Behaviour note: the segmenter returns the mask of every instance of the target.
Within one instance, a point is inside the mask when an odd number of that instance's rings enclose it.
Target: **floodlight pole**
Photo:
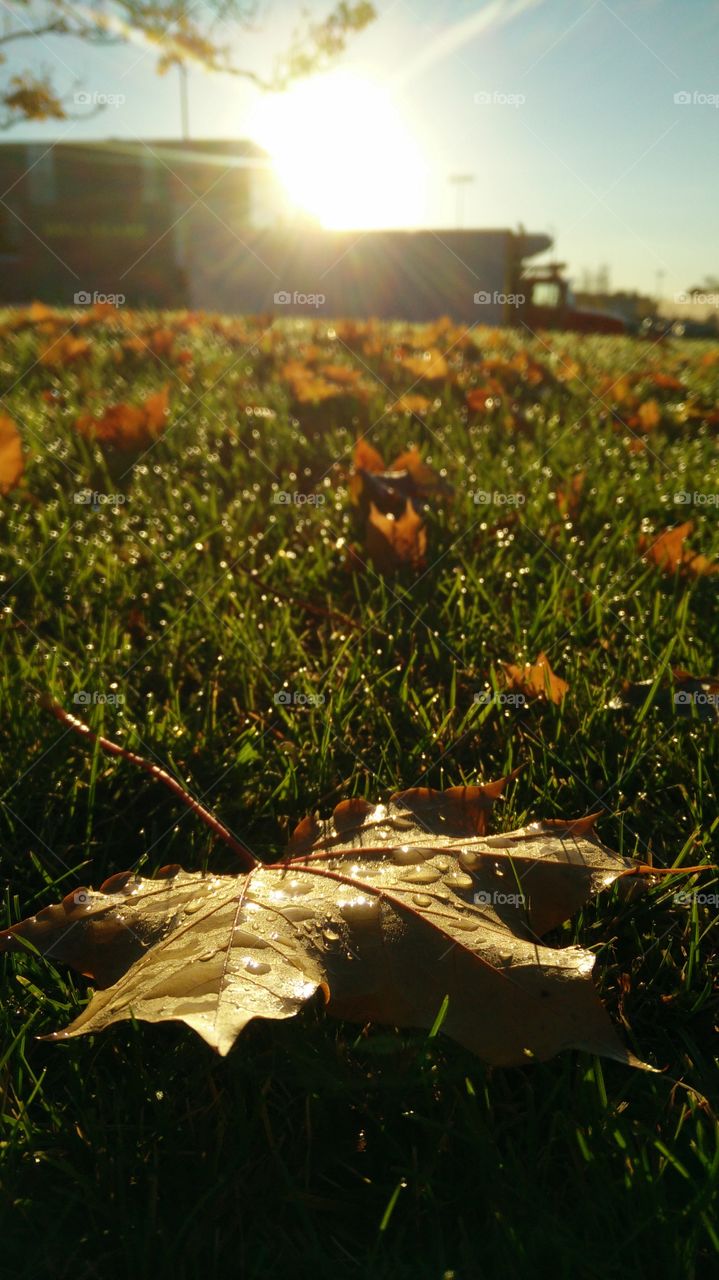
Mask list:
[[[181,62],[178,64],[178,68],[180,83],[181,132],[183,141],[189,141],[189,121],[188,98],[187,75],[187,68],[185,64]]]

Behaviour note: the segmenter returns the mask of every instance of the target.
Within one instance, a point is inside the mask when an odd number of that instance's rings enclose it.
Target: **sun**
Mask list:
[[[389,91],[376,82],[348,72],[336,71],[302,81],[286,92],[261,99],[250,123],[250,135],[267,151],[291,204],[315,216],[328,229],[369,229],[421,226],[425,207],[425,168],[421,148],[406,124]]]

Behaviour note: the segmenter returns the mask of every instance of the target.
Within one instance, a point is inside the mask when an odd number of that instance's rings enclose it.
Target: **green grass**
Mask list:
[[[719,636],[716,579],[664,575],[638,557],[639,533],[692,517],[694,546],[719,559],[716,505],[675,506],[675,490],[717,491],[717,431],[708,412],[719,386],[709,344],[652,347],[630,339],[501,337],[499,354],[527,351],[549,376],[576,362],[577,377],[532,386],[526,377],[484,414],[466,414],[463,395],[448,385],[417,388],[437,400],[424,419],[385,412],[388,401],[415,381],[391,356],[404,334],[379,329],[386,354],[367,354],[353,330],[300,322],[198,324],[176,340],[193,358],[118,356],[122,332],[103,322],[91,327],[92,358],[55,370],[34,362],[46,341],[33,325],[5,331],[0,349],[0,393],[30,452],[22,487],[0,501],[3,582],[1,864],[7,900],[0,928],[68,892],[130,866],[232,869],[232,856],[159,785],[66,732],[38,703],[47,690],[72,711],[76,691],[121,694],[125,702],[81,708],[93,727],[165,765],[263,857],[277,857],[297,819],[353,793],[379,799],[399,788],[490,780],[525,765],[493,819],[496,830],[538,818],[606,810],[598,831],[610,847],[667,866],[717,860],[717,724],[675,716],[666,701],[619,713],[606,708],[625,680],[669,679],[672,665],[703,675],[715,668]],[[496,1277],[689,1277],[718,1273],[715,908],[675,902],[676,890],[718,891],[710,872],[696,882],[667,878],[634,899],[607,893],[552,938],[560,945],[578,941],[596,952],[599,990],[628,1045],[664,1071],[653,1076],[570,1052],[532,1068],[492,1070],[442,1037],[335,1023],[314,1006],[288,1024],[254,1023],[222,1062],[185,1027],[123,1024],[98,1037],[54,1045],[35,1038],[63,1026],[86,1002],[87,983],[38,958],[1,956],[0,1274],[65,1277],[349,1277],[492,1280]],[[365,431],[388,460],[413,439],[456,490],[428,515],[428,566],[389,580],[345,569],[345,543],[362,541],[347,489],[353,439]],[[172,403],[167,434],[141,456],[106,452],[74,431],[79,412],[153,391],[167,381]],[[476,705],[472,695],[500,677],[502,661],[533,660],[541,649],[571,688],[561,707],[536,703],[521,711]],[[342,396],[317,406],[292,404],[282,363],[306,356],[309,341],[362,375],[367,398]],[[612,394],[593,391],[630,369],[645,375],[636,397],[659,399],[663,415],[644,452],[629,452],[631,432],[612,420]],[[588,473],[576,519],[561,519],[553,492],[576,469]],[[468,378],[493,338],[479,331],[474,346],[453,347],[454,371]],[[520,508],[475,505],[476,489],[523,494]],[[127,498],[114,510],[73,502],[83,487]],[[322,493],[324,505],[276,504],[272,489]],[[324,698],[314,707],[276,705],[282,687]],[[687,390],[655,390],[653,374],[671,369]],[[125,326],[146,336],[160,320],[129,313]]]

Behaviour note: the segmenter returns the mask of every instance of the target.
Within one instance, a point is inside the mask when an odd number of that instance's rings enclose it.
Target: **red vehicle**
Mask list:
[[[527,299],[518,310],[515,322],[526,325],[530,329],[556,329],[587,333],[621,334],[627,331],[626,322],[620,317],[610,313],[578,307],[574,300],[568,281],[560,275],[565,265],[556,263],[543,268],[530,269],[522,276],[517,285],[517,291]]]

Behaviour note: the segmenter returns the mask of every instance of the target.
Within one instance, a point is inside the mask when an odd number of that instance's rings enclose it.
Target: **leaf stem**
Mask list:
[[[206,809],[175,779],[163,768],[126,749],[109,739],[95,733],[86,723],[67,711],[46,694],[41,697],[42,703],[59,721],[90,741],[95,742],[108,754],[124,758],[166,786],[220,839],[238,855],[245,870],[250,871],[258,865],[258,861],[250,849],[235,837],[219,820],[216,816]]]

